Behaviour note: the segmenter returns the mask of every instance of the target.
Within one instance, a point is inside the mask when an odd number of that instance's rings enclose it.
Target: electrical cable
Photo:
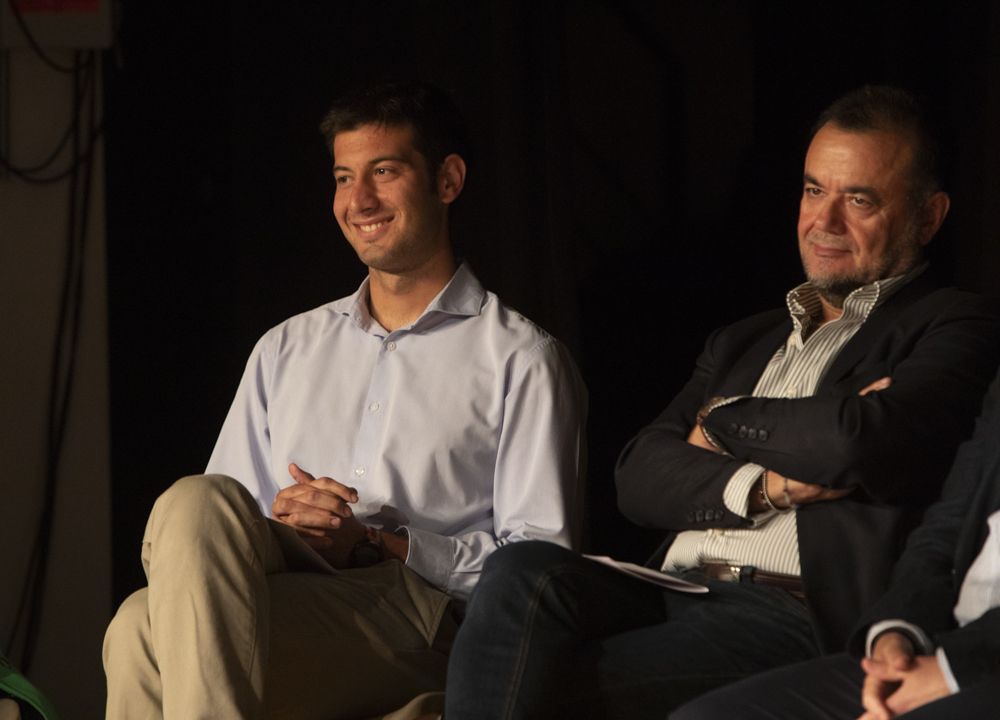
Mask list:
[[[74,157],[69,166],[53,175],[39,177],[32,174],[28,171],[13,165],[6,159],[0,156],[0,166],[19,179],[29,184],[42,185],[54,184],[71,176],[82,164],[90,161],[90,154],[98,139],[103,135],[104,129],[103,121],[91,131],[86,150],[78,157]],[[73,128],[70,128],[70,136]]]
[[[78,121],[78,117],[74,114],[69,124],[55,147],[43,161],[31,167],[18,167],[11,164],[7,159],[0,157],[0,162],[6,170],[20,177],[30,181],[30,179],[21,176],[44,170],[51,166],[62,152],[72,136],[75,123]],[[93,67],[91,67],[89,72],[94,72]],[[86,83],[82,87],[87,88]]]
[[[52,69],[63,74],[72,74],[77,71],[75,66],[67,67],[61,65],[52,60],[44,51],[28,27],[22,13],[15,0],[8,0],[8,4],[12,13],[22,32],[35,53],[47,65]],[[93,61],[92,56],[89,61]]]
[[[91,136],[86,144],[87,150],[81,157],[72,152],[69,167],[48,176],[36,174],[52,166],[65,148],[75,130],[75,126],[79,121],[79,116],[74,113],[70,122],[57,144],[44,160],[30,167],[17,166],[8,159],[0,155],[0,166],[23,181],[33,184],[52,184],[68,178],[78,165],[90,159],[86,154],[96,145],[96,141],[103,133],[103,121],[91,129]],[[80,93],[85,94],[94,84],[93,75],[97,73],[92,59],[84,67],[88,72],[86,80],[80,84],[80,90],[75,92],[74,107],[83,100],[83,96],[77,97]]]
[[[7,647],[9,655],[14,656],[14,644],[23,629],[22,646],[18,665],[26,674],[32,664],[38,643],[52,537],[53,520],[61,459],[73,385],[80,333],[84,283],[84,264],[93,176],[93,161],[100,125],[97,109],[96,53],[76,51],[74,55],[73,98],[73,118],[68,139],[75,160],[63,175],[69,178],[69,208],[65,257],[55,341],[50,372],[50,392],[47,417],[47,453],[42,503],[39,513],[39,522],[29,557],[29,563]]]

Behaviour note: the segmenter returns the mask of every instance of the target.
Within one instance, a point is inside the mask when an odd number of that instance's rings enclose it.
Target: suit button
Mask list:
[[[700,510],[695,511],[695,522],[703,522],[705,519],[705,515],[704,511],[699,509]]]
[[[742,439],[747,437],[748,428],[744,425],[740,425],[738,432],[738,436]]]
[[[738,432],[739,426],[735,423],[731,423],[728,429],[729,434],[735,434]]]
[[[693,512],[689,511],[690,512],[687,512],[685,516],[688,522],[694,522],[695,518],[695,514]]]
[[[750,440],[756,440],[757,438],[757,430],[754,428],[749,428],[748,431],[747,435]]]
[[[762,442],[767,442],[769,435],[767,431],[763,429],[758,431],[758,439]]]

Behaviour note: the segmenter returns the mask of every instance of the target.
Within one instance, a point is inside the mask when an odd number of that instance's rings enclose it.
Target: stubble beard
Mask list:
[[[918,263],[921,256],[921,247],[917,239],[918,228],[914,218],[904,229],[901,237],[893,241],[876,267],[860,268],[853,272],[824,276],[816,276],[802,263],[807,278],[824,300],[833,307],[842,309],[845,300],[854,290],[879,280],[909,271]],[[807,239],[812,238],[833,237],[817,231],[807,234]]]

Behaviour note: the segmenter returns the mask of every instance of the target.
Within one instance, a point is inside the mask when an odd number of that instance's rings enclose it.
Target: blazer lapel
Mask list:
[[[880,338],[884,337],[901,313],[907,310],[915,300],[927,294],[936,288],[936,284],[929,280],[926,272],[912,281],[898,291],[883,304],[875,308],[857,332],[842,349],[826,372],[820,383],[820,389],[834,384],[843,378],[869,354]]]
[[[758,336],[740,356],[733,359],[732,367],[722,374],[721,385],[711,392],[713,396],[730,396],[751,394],[769,362],[777,350],[787,339],[791,331],[791,320],[786,313],[781,321],[769,328],[758,328],[753,333]]]

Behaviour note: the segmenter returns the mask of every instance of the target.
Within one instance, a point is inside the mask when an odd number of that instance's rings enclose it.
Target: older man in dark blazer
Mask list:
[[[935,171],[935,148],[916,102],[902,90],[867,87],[839,99],[819,118],[806,156],[798,226],[799,247],[808,282],[788,293],[787,308],[753,316],[711,335],[688,383],[662,414],[625,447],[616,470],[620,509],[634,522],[669,533],[655,564],[661,571],[705,583],[711,591],[705,597],[664,591],[543,542],[503,548],[488,562],[449,660],[447,718],[664,717],[668,710],[701,692],[760,671],[839,649],[860,613],[881,594],[907,534],[936,495],[959,443],[968,436],[999,358],[997,314],[979,297],[934,285],[921,254],[947,214],[949,203]]]
[[[974,438],[961,446],[939,501],[928,510],[923,524],[913,532],[894,571],[890,589],[864,616],[851,636],[849,654],[834,655],[759,675],[700,698],[671,715],[671,720],[772,720],[778,718],[810,720],[905,718],[909,720],[945,720],[996,717],[1000,712],[1000,417],[1000,375],[990,390]]]

